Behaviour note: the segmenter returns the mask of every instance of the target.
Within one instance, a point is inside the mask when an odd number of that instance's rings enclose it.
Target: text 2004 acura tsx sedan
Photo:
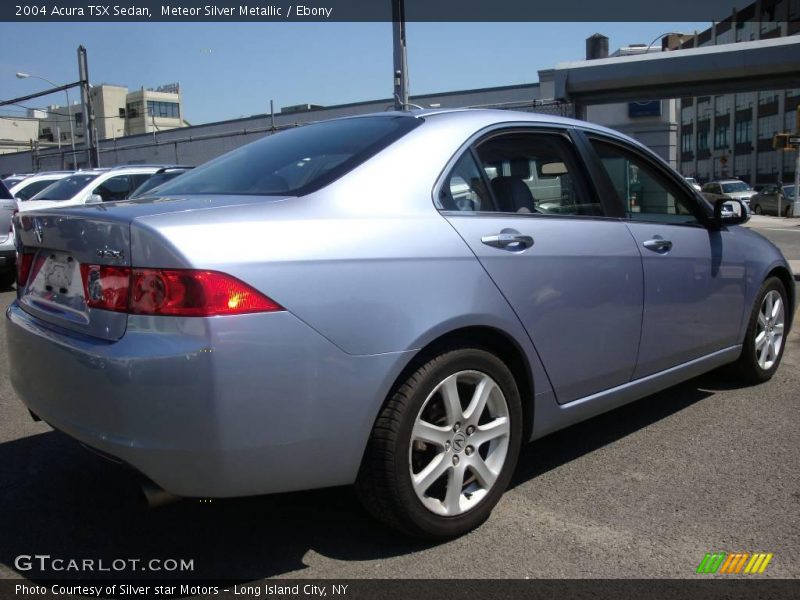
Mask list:
[[[383,113],[318,123],[275,134],[225,155],[161,187],[157,197],[17,216],[20,290],[7,312],[12,385],[33,413],[87,445],[129,463],[167,491],[178,496],[231,497],[354,483],[367,508],[381,519],[412,534],[439,537],[461,534],[485,520],[510,481],[521,444],[730,362],[750,382],[769,380],[779,365],[794,306],[793,275],[779,251],[763,238],[737,225],[748,213],[724,217],[653,153],[622,135],[587,123],[532,114],[486,111]]]

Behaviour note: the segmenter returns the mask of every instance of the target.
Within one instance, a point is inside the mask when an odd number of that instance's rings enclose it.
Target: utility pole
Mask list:
[[[99,161],[95,125],[95,118],[90,91],[88,71],[87,53],[85,48],[81,44],[78,48],[78,63],[84,126],[84,138],[87,150],[88,163],[90,167],[95,168],[99,166]]]
[[[408,105],[408,82],[407,61],[405,27],[405,19],[404,0],[392,0],[393,38],[394,96],[394,104],[396,110],[405,110]]]

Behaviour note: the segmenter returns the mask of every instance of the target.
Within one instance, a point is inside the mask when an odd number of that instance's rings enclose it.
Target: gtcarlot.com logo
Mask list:
[[[759,553],[739,552],[735,553],[719,552],[706,553],[700,564],[697,568],[696,573],[701,574],[712,574],[716,573],[725,574],[758,574],[763,573],[774,556],[773,553]]]
[[[190,572],[194,570],[194,559],[154,558],[150,559],[130,558],[99,559],[95,558],[69,558],[53,557],[49,555],[18,555],[13,562],[15,567],[18,571],[63,572],[122,572],[131,571],[140,572],[144,571],[155,572]]]

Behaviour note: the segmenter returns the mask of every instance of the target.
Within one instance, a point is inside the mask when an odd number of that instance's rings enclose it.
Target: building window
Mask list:
[[[750,163],[751,165],[750,155],[737,155],[734,159],[734,175],[738,178],[746,178],[749,182],[750,170]]]
[[[83,117],[82,112],[78,112],[74,114],[74,122],[76,126],[82,126],[83,124]]]
[[[796,111],[789,110],[785,112],[784,119],[784,123],[783,132],[789,133],[790,132],[797,132],[797,115]]]
[[[142,104],[141,100],[136,102],[129,102],[126,106],[126,110],[127,118],[131,118],[131,119],[139,117],[142,111]]]
[[[118,110],[118,116],[123,119],[126,118],[126,109],[121,107]]]
[[[693,152],[693,134],[690,132],[686,132],[682,134],[682,152]]]
[[[751,143],[751,137],[752,121],[748,120],[749,121],[740,121],[735,124],[735,143],[738,144]]]
[[[778,133],[778,128],[779,124],[778,119],[778,115],[771,115],[766,117],[760,117],[758,120],[758,139],[772,139],[775,134]]]
[[[715,115],[719,116],[727,114],[730,112],[731,96],[729,95],[719,95],[721,96],[716,96],[714,101],[715,105]]]
[[[758,92],[758,101],[759,105],[770,104],[774,102],[777,102],[778,96],[777,92],[773,91],[769,91],[765,92]]]
[[[684,125],[691,123],[693,117],[693,113],[694,107],[692,106],[681,107],[681,123]]]
[[[735,107],[737,111],[749,108],[753,106],[754,99],[752,93],[746,93],[742,94],[735,94]]]
[[[698,131],[697,136],[697,150],[700,151],[704,150],[708,150],[708,131]]]
[[[148,115],[156,117],[177,119],[180,115],[179,104],[174,102],[150,101],[148,99],[147,103],[148,111]]]
[[[759,181],[767,182],[766,181],[774,182],[776,173],[776,167],[775,152],[770,151],[768,152],[759,152],[757,159],[757,172]]]
[[[704,182],[709,180],[709,173],[710,163],[708,159],[698,160],[697,165],[696,177],[699,181]]]
[[[715,129],[714,138],[714,145],[715,149],[722,149],[728,147],[728,125],[717,125]]]

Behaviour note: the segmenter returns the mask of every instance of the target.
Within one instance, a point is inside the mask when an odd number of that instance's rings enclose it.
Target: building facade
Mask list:
[[[171,84],[153,89],[142,88],[131,92],[127,87],[105,83],[91,87],[90,93],[95,115],[95,125],[98,140],[114,139],[126,136],[167,130],[186,126],[183,116],[182,97],[179,84]],[[44,111],[34,111],[40,113],[38,141],[42,147],[72,146],[72,135],[76,145],[83,144],[85,132],[83,109],[79,102],[75,101],[70,106],[52,105]]]
[[[794,89],[684,98],[679,101],[680,170],[686,176],[692,176],[701,182],[722,178],[739,178],[753,185],[794,181],[795,153],[773,149],[772,140],[775,133],[794,132],[797,126],[796,112],[800,99],[800,76],[798,76],[798,87]],[[680,48],[701,47],[788,36],[800,33],[800,0],[759,0],[679,45]]]

